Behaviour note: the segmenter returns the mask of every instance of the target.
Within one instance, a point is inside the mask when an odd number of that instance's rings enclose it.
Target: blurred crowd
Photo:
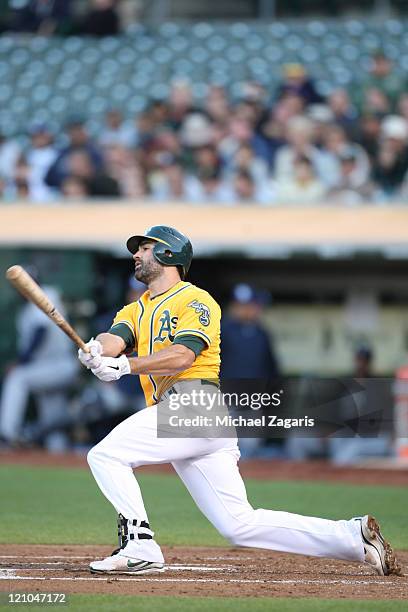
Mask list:
[[[206,95],[200,100],[194,98],[191,83],[180,79],[173,82],[168,99],[148,101],[144,111],[131,119],[114,107],[106,113],[103,126],[97,134],[90,134],[85,117],[71,115],[58,133],[46,125],[30,125],[25,141],[0,137],[0,192],[3,200],[56,201],[62,198],[77,200],[88,198],[149,198],[154,201],[216,202],[231,205],[248,202],[267,206],[277,203],[345,203],[351,205],[369,201],[407,200],[408,191],[408,84],[395,76],[392,60],[379,51],[373,55],[371,68],[361,86],[357,90],[335,89],[326,98],[320,94],[312,78],[302,64],[285,64],[280,85],[272,94],[256,82],[243,83],[240,98],[233,100],[222,86],[209,85]]]

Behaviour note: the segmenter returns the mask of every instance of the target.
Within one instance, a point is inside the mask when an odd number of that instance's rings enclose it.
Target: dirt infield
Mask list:
[[[240,462],[239,467],[244,478],[251,478],[263,480],[275,480],[279,481],[288,480],[315,481],[345,482],[353,484],[401,486],[408,486],[408,466],[395,468],[339,467],[334,466],[325,461],[296,462],[280,460],[249,460]],[[41,451],[24,451],[0,452],[0,465],[10,464],[15,465],[65,467],[88,468],[85,455],[71,454],[51,455]],[[156,473],[175,473],[171,465],[145,466],[137,469],[137,472]]]
[[[39,592],[88,593],[140,595],[167,595],[258,597],[299,597],[408,600],[408,552],[400,552],[398,556],[405,576],[377,577],[367,565],[284,554],[262,550],[234,548],[164,547],[167,566],[164,573],[143,576],[113,575],[109,576],[91,575],[88,570],[90,560],[102,558],[111,552],[107,546],[64,545],[60,546],[32,545],[0,545],[0,592]],[[247,461],[240,464],[240,469],[244,477],[272,480],[337,481],[359,484],[407,486],[408,482],[408,469],[336,468],[324,462]],[[87,468],[86,459],[81,455],[49,455],[36,451],[0,453],[0,464]],[[171,465],[148,466],[139,470],[152,473],[172,473]]]
[[[367,565],[283,554],[251,549],[241,549],[172,547],[164,549],[167,565],[166,572],[142,576],[114,575],[109,576],[91,575],[87,567],[90,560],[104,556],[110,552],[106,546],[88,546],[2,545],[0,549],[0,592],[47,592],[152,595],[228,596],[311,597],[369,599],[408,599],[408,576],[377,577]],[[405,571],[408,563],[408,552],[399,555]]]

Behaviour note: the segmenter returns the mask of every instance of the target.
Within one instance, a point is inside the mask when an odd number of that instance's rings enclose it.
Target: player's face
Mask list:
[[[139,246],[137,252],[132,256],[135,263],[135,278],[147,285],[160,276],[163,272],[163,266],[154,258],[153,251],[155,243],[151,241],[144,241]]]

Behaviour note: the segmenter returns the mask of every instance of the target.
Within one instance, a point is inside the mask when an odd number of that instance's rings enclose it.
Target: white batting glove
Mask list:
[[[89,354],[81,349],[78,350],[78,357],[80,361],[85,367],[89,369],[96,368],[101,362],[101,357],[103,350],[102,344],[98,341],[92,338],[86,344],[86,346],[89,347]]]
[[[100,364],[96,368],[92,368],[91,371],[96,377],[105,382],[114,381],[131,372],[129,360],[124,354],[118,358],[108,357],[100,357]]]

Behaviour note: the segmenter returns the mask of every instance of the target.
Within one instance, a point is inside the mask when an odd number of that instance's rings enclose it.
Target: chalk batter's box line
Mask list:
[[[132,578],[122,578],[115,576],[115,581],[129,582],[133,579],[138,581],[158,583],[207,583],[230,584],[291,584],[314,585],[350,585],[355,586],[362,585],[383,587],[387,586],[395,588],[395,582],[385,582],[376,580],[362,580],[330,579],[320,580],[322,579],[284,579],[280,580],[272,579],[249,579],[187,578],[148,578],[141,576],[132,576]],[[64,581],[81,582],[79,581],[94,582],[96,581],[105,582],[112,580],[112,574],[109,578],[87,577],[46,577],[14,576],[0,576],[0,580],[7,580],[11,581],[20,580],[55,581]]]
[[[45,563],[42,565],[53,566],[55,567],[36,567],[41,564],[35,563],[21,563],[21,567],[0,567],[0,578],[2,572],[8,572],[27,571],[31,570],[37,572],[41,571],[48,572],[62,571],[63,568],[56,567],[61,565],[66,566],[67,562],[54,562],[52,563]],[[171,571],[195,571],[212,572],[210,571],[219,572],[236,572],[240,570],[236,567],[228,566],[219,567],[194,565],[171,564],[166,566],[166,570]],[[74,567],[69,567],[69,570],[74,571],[89,571],[88,567],[80,567],[76,566]],[[30,566],[29,568],[22,566]]]
[[[30,559],[57,559],[69,561],[70,560],[89,560],[94,558],[90,555],[84,556],[76,556],[68,555],[70,556],[58,555],[30,555]],[[207,561],[213,561],[211,560],[219,561],[223,560],[228,561],[243,561],[250,560],[255,561],[254,557],[246,556],[247,557],[240,556],[236,557],[230,556],[226,557],[220,556],[212,557],[205,557],[204,560]],[[20,560],[22,555],[0,555],[0,559],[13,559]]]
[[[359,585],[379,586],[382,587],[386,585],[395,588],[395,583],[389,583],[368,581],[328,580],[254,580],[238,579],[234,580],[224,579],[203,579],[187,578],[183,579],[173,578],[164,579],[160,578],[146,578],[134,576],[133,579],[146,582],[177,583],[213,583],[226,584],[230,583],[247,584],[291,584],[314,585],[326,585],[341,584],[354,586]],[[108,579],[102,578],[89,578],[77,577],[69,578],[23,577],[16,576],[14,577],[0,577],[0,580],[34,580],[43,581],[47,580],[58,581],[89,581],[87,582],[99,581],[108,582]],[[129,582],[132,578],[121,578],[115,577],[115,581]]]

